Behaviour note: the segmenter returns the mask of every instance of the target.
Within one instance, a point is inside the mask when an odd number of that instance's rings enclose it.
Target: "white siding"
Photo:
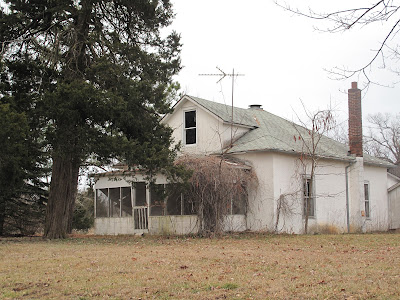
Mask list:
[[[390,229],[399,229],[400,227],[400,187],[399,185],[395,187],[389,192],[389,213]]]
[[[219,118],[206,110],[190,101],[183,99],[182,104],[177,107],[172,115],[169,115],[167,123],[174,129],[173,137],[176,143],[180,141],[182,142],[181,152],[185,154],[204,155],[212,153],[219,153],[227,145],[229,145],[231,137],[231,126],[225,123]],[[196,110],[196,127],[197,143],[193,145],[184,145],[184,111]],[[242,135],[249,130],[247,127],[233,126],[232,131],[234,139]]]
[[[370,219],[364,220],[365,224],[365,231],[383,231],[388,230],[389,226],[389,217],[388,219],[389,204],[387,188],[387,172],[385,168],[376,167],[370,166],[364,166],[364,180],[369,183],[370,195],[370,211],[371,215]]]

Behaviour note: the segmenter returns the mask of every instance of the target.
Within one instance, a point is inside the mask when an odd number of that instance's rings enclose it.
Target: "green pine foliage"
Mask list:
[[[172,78],[180,69],[180,36],[172,31],[168,36],[163,29],[171,24],[174,14],[169,0],[160,1],[146,0],[142,1],[44,0],[8,0],[0,15],[0,40],[1,46],[0,58],[4,68],[2,78],[5,88],[0,91],[2,96],[13,97],[30,116],[29,126],[51,158],[53,169],[46,215],[45,236],[52,238],[64,237],[72,223],[72,215],[77,187],[77,179],[79,168],[86,164],[89,157],[104,164],[115,158],[123,160],[129,164],[143,167],[151,172],[169,169],[175,157],[176,148],[172,147],[172,129],[160,123],[161,117],[170,111],[170,104],[179,86]]]

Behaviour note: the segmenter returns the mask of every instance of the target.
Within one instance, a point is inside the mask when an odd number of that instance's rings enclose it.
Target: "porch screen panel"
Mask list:
[[[108,217],[109,200],[108,199],[108,189],[106,188],[104,189],[97,189],[96,192],[96,217],[99,218],[104,217]]]
[[[174,189],[172,186],[172,190],[171,194],[168,195],[166,208],[167,210],[167,215],[181,215],[182,213],[181,193],[178,189]]]
[[[151,186],[151,202],[150,215],[153,216],[160,216],[165,215],[164,211],[165,203],[165,192],[164,185],[162,184],[156,184]]]
[[[122,199],[121,200],[121,210],[122,208],[121,216],[124,217],[128,217],[132,216],[132,211],[131,192],[131,188],[129,187],[122,187],[121,190]]]
[[[109,189],[110,207],[110,217],[120,217],[120,188],[111,188]]]
[[[146,183],[144,182],[139,182],[135,183],[135,206],[145,206],[147,205],[146,192]]]

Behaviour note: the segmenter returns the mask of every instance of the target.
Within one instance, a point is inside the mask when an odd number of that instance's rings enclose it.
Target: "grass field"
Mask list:
[[[384,299],[400,299],[400,234],[330,235],[299,236],[285,235],[241,234],[212,239],[180,237],[142,237],[122,236],[114,237],[78,236],[58,241],[46,241],[39,237],[31,238],[0,238],[0,299],[81,299],[100,298],[123,299],[302,299],[310,298],[357,299],[377,298]]]

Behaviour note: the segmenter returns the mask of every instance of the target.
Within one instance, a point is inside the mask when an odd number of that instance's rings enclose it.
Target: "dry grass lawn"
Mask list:
[[[39,237],[31,238],[0,238],[0,299],[79,299],[100,298],[123,299],[274,299],[278,298],[293,299],[352,299],[365,299],[369,298],[400,299],[400,234],[330,235],[298,236],[286,235],[240,234],[215,239],[179,237],[143,237],[121,236],[116,237],[76,236],[62,241],[46,241]]]

